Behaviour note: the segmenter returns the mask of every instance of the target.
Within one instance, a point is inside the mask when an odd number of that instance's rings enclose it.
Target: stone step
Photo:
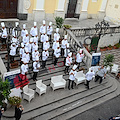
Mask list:
[[[92,94],[93,94],[99,90],[100,91],[106,88],[106,87],[110,87],[111,86],[111,82],[106,82],[109,80],[105,80],[101,85],[96,83],[92,81],[91,82],[90,87],[91,87],[90,91],[86,90],[85,86],[83,84],[77,85],[79,86],[74,88],[76,89],[71,90],[65,89],[65,90],[63,89],[54,91],[49,87],[48,86],[47,93],[41,96],[37,96],[32,100],[30,104],[27,101],[23,100],[22,104],[23,104],[25,109],[23,113],[24,119],[25,120],[25,118],[28,119],[27,117],[31,118],[31,112],[38,110],[40,110],[42,112],[41,108],[42,109],[43,109],[49,105],[51,105],[48,110],[51,109],[57,109],[57,106],[55,105],[60,105],[64,104],[64,102],[60,104],[57,104],[61,101],[65,101],[69,103],[70,100],[72,100],[71,97],[74,98],[76,98],[73,96],[77,96],[76,97],[80,94],[82,95],[80,95],[81,97],[79,98],[82,98],[84,94],[86,96]],[[13,115],[13,111],[11,109],[13,108],[10,108],[8,112],[7,110],[4,114],[4,116],[8,117],[12,117]],[[36,112],[33,112],[38,114],[35,116],[32,115],[32,117],[36,117],[37,115],[41,115]],[[39,101],[39,104],[36,103]],[[45,113],[47,110],[46,108]],[[55,106],[52,105],[54,104]]]

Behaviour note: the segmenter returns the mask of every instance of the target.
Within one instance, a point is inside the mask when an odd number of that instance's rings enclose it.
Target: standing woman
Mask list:
[[[20,120],[21,116],[22,113],[24,109],[22,105],[19,105],[15,106],[15,120]]]

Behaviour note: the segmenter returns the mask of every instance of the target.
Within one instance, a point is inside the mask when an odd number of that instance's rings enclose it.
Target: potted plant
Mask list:
[[[106,57],[103,59],[103,63],[106,68],[109,67],[110,67],[110,71],[112,66],[113,66],[112,62],[114,61],[114,55],[113,54],[109,54],[104,56]]]
[[[114,45],[114,49],[116,49],[120,48],[120,44],[118,43]]]
[[[73,26],[70,25],[63,25],[64,28],[69,29]]]
[[[103,52],[101,51],[106,51],[107,49],[106,45],[105,47],[100,47],[100,51]]]
[[[107,48],[108,50],[112,50],[112,46],[110,44]]]
[[[14,97],[9,97],[9,99],[8,100],[11,105],[14,106],[21,104],[22,99],[21,98],[17,96],[12,96]]]

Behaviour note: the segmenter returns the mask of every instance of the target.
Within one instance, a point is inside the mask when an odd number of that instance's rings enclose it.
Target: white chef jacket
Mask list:
[[[49,56],[49,52],[47,51],[45,52],[44,50],[42,53],[42,59],[43,61],[47,60],[47,59]]]
[[[16,47],[17,49],[16,45],[15,47],[12,46],[10,47],[11,51],[10,49],[10,54],[11,56],[15,56],[16,54]]]
[[[25,57],[27,61],[28,64],[30,60],[30,56],[28,52],[28,54],[24,53],[22,56],[22,60],[24,63],[23,59],[24,60]]]
[[[7,32],[6,28],[3,29],[2,27],[2,37],[1,35],[2,38],[7,38]],[[4,37],[4,36],[5,36],[6,37]]]
[[[20,58],[22,58],[22,56],[25,52],[24,48],[20,48]]]
[[[32,60],[35,61],[36,60],[36,56],[40,56],[40,55],[39,51],[34,52],[36,51],[32,52]]]
[[[32,27],[30,31],[31,36],[34,36],[38,35],[38,31],[36,26],[36,28]]]
[[[59,49],[55,49],[54,52],[55,57],[58,58],[60,57],[60,47]]]
[[[53,28],[52,26],[48,27],[50,26],[47,26],[47,34],[50,35],[52,34]]]
[[[65,65],[67,66],[71,66],[69,64],[73,63],[72,62],[72,57],[69,58],[69,57],[66,58],[66,62]]]
[[[73,81],[75,80],[76,74],[78,72],[71,70],[69,73],[69,79]],[[73,73],[73,75],[70,74]]]
[[[38,36],[36,37],[35,35],[34,39],[34,43],[35,41],[38,45]]]
[[[51,48],[50,47],[50,43],[48,42],[44,42],[43,45],[43,50]]]
[[[46,39],[47,35],[45,34],[46,35],[42,34],[41,37],[41,42],[46,42]]]
[[[38,72],[40,67],[40,63],[35,61],[34,63],[33,61],[33,72]]]
[[[92,80],[93,76],[95,76],[95,73],[90,71],[88,72],[87,72],[85,76],[88,81]]]
[[[27,43],[29,43],[29,36],[26,37],[25,35],[22,40],[23,40],[24,45]]]
[[[40,33],[42,34],[46,33],[46,26],[43,26],[43,24],[40,28]]]
[[[21,66],[21,74],[25,75],[26,72],[28,72],[28,64],[24,65],[23,63]]]
[[[53,48],[53,50],[57,49],[58,46],[59,48],[59,42],[53,42],[52,50]]]
[[[17,35],[17,31],[15,31],[15,28],[13,28],[12,33],[13,36],[16,36]]]
[[[60,34],[58,33],[54,33],[54,41],[57,41],[57,36],[61,37],[60,36]]]
[[[64,48],[64,57],[67,57],[70,52],[70,50],[66,48],[65,50]]]
[[[81,54],[81,56],[78,52],[77,54],[76,57],[76,62],[80,63],[80,61],[81,63],[84,56],[84,54]]]
[[[11,43],[15,43],[16,45],[17,48],[19,44],[19,40],[16,38],[12,37]]]
[[[21,33],[21,37],[22,37],[26,36],[27,30],[26,29],[22,29]]]
[[[38,44],[36,43],[35,45],[33,42],[32,47],[32,52],[35,51],[35,48],[38,48]]]
[[[66,49],[66,44],[68,44],[68,41],[66,40],[62,40],[62,45],[60,46],[64,49]]]

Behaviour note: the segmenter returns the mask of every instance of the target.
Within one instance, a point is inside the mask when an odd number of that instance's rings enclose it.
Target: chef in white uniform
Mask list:
[[[37,74],[38,74],[40,67],[39,58],[38,55],[33,63],[33,80],[36,81],[37,80],[36,77],[37,79]]]
[[[15,28],[19,26],[19,22],[15,22],[15,26],[12,31],[12,35],[17,37],[18,34],[16,30],[15,32]]]
[[[23,24],[23,28],[21,32],[21,37],[24,38],[22,37],[26,36],[26,32],[28,32],[26,29],[26,24]]]
[[[60,39],[59,28],[56,28],[56,32],[54,34],[54,41],[57,41],[58,36]]]
[[[24,43],[21,43],[20,54],[20,58],[22,58],[22,56],[25,52],[24,45]]]
[[[28,43],[29,43],[29,36],[28,31],[26,31],[26,35],[23,37],[23,41],[24,45]]]
[[[26,58],[28,64],[30,60],[30,57],[28,48],[25,48],[25,52],[22,56],[22,60],[24,63],[23,59]]]
[[[65,70],[65,75],[67,71],[68,74],[69,72],[68,70],[69,68],[72,63],[72,53],[71,51],[68,55],[67,59],[66,57]]]
[[[66,49],[68,41],[67,40],[67,35],[65,35],[63,41],[62,39],[61,50],[61,56],[65,55],[64,54],[64,50]]]
[[[24,58],[23,61],[24,61],[22,65],[21,66],[21,73],[23,76],[27,75],[28,71],[28,66],[26,58]]]
[[[49,37],[51,42],[52,33],[53,31],[52,22],[49,22],[49,26],[47,26],[47,34]]]
[[[77,71],[76,71],[77,65],[74,65],[71,71],[69,72],[69,83],[68,83],[68,89],[70,90],[70,88],[75,89],[73,88],[73,84],[75,79]],[[71,82],[73,82],[71,83]],[[70,85],[71,84],[71,85]]]
[[[42,68],[45,68],[46,66],[46,62],[49,56],[49,51],[48,53],[47,47],[42,53]]]
[[[35,51],[32,52],[32,60],[35,61],[36,59],[36,57],[40,57],[40,52],[39,54],[38,48],[35,48]]]
[[[43,24],[40,28],[40,34],[42,34],[46,33],[46,25],[45,20],[43,20]]]
[[[32,45],[32,52],[34,52],[37,47],[38,50],[38,45],[35,40],[34,43]]]
[[[84,49],[79,49],[81,50],[77,53],[76,58],[76,60],[78,67],[79,70],[80,64],[82,61],[84,57],[83,50]]]
[[[49,49],[50,48],[50,44],[48,39],[49,39],[47,35],[46,40],[47,41],[43,43],[43,50],[47,49],[45,48]]]
[[[37,22],[34,22],[34,27],[31,28],[30,33],[31,36],[34,37],[37,35],[38,35]]]
[[[7,29],[5,27],[5,23],[3,22],[1,22],[2,30],[1,38],[2,42],[2,44],[6,44],[7,36]]]

